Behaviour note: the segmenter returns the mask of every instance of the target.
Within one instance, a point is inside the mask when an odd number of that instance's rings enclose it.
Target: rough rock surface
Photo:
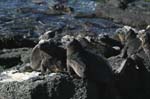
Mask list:
[[[16,71],[10,73],[3,71],[7,73],[1,73],[5,68],[9,69],[8,71],[21,66],[30,62],[31,49],[38,43],[40,36],[44,33],[48,31],[52,31],[52,33],[48,38],[52,38],[57,41],[62,43],[61,38],[66,35],[77,36],[79,33],[85,36],[98,37],[97,33],[98,34],[105,34],[113,35],[115,30],[121,26],[116,23],[121,23],[138,27],[144,27],[150,23],[150,6],[149,0],[96,0],[102,2],[98,4],[91,2],[87,2],[91,0],[70,0],[73,1],[87,1],[85,2],[77,3],[73,7],[77,6],[77,11],[69,13],[64,11],[65,9],[61,10],[61,9],[56,10],[52,8],[56,1],[68,1],[66,0],[43,0],[39,1],[34,4],[30,2],[31,0],[1,0],[0,2],[6,2],[4,3],[0,3],[0,99],[98,99],[97,86],[94,84],[85,80],[70,77],[67,73],[54,73],[43,75],[39,75],[39,72],[34,74],[34,72],[28,73],[16,73]],[[114,56],[109,58],[108,59],[114,71],[114,74],[116,87],[121,96],[120,99],[149,99],[150,95],[150,75],[149,71],[150,67],[149,63],[147,59],[144,55],[139,53],[144,61],[146,68],[145,70],[138,67],[132,60],[128,60],[127,64],[121,68],[127,59],[123,59],[118,56]],[[102,41],[113,48],[115,43],[112,44],[112,40],[104,40]],[[91,11],[91,9],[96,12],[91,12],[85,8],[85,14],[82,10],[79,4],[84,7],[84,3]],[[119,44],[122,43],[115,42],[120,49],[124,46]],[[107,18],[113,21],[109,21],[101,18]],[[47,39],[47,36],[45,37],[40,37],[43,39]],[[98,48],[101,48],[97,46],[97,50],[100,52]],[[53,2],[47,2],[47,1],[55,1]],[[106,53],[110,51],[107,49]],[[40,2],[42,1],[46,1],[46,4],[45,2]],[[64,6],[60,6],[60,8]],[[118,53],[114,55],[118,55]],[[13,66],[13,68],[9,68]],[[35,1],[39,0],[32,0]],[[114,21],[115,23],[111,22]]]
[[[120,8],[117,7],[120,5],[116,3],[118,2],[110,2],[112,3],[110,6],[109,2],[108,2],[104,4],[102,4],[102,3],[98,5],[95,13],[97,17],[101,17],[110,19],[114,21],[114,22],[121,23],[128,25],[139,27],[145,27],[145,26],[150,24],[150,20],[149,15],[150,17],[149,8],[150,10],[149,6],[150,6],[149,2],[147,2],[143,0],[134,0],[136,1],[127,4],[127,6],[124,10]],[[126,1],[131,1],[129,0],[123,0]],[[118,0],[114,0],[115,1],[120,1]],[[113,1],[111,0],[109,0],[111,1]]]
[[[0,98],[3,99],[61,99],[59,98],[66,99],[89,99],[87,98],[92,96],[90,96],[91,95],[86,93],[89,91],[94,91],[94,89],[87,88],[88,85],[86,81],[85,82],[81,79],[73,79],[68,76],[69,75],[63,74],[59,74],[54,73],[44,76],[35,77],[25,81],[21,82],[15,82],[17,81],[11,82],[0,82],[0,89],[1,87],[0,94]],[[98,98],[94,98],[94,95],[92,99],[96,99]],[[92,95],[92,93],[90,94]],[[88,98],[90,99],[92,98]]]
[[[29,63],[29,59],[31,52],[31,48],[19,48],[15,49],[6,49],[0,50],[0,66],[5,69],[12,68],[10,67],[15,66],[19,64],[25,63]]]

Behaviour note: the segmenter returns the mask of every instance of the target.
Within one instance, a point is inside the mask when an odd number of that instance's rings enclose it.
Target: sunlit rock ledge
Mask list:
[[[69,78],[71,77],[66,74],[60,73],[52,73],[45,75],[40,75],[39,76],[40,72],[35,72],[27,73],[29,72],[21,73],[17,73],[16,70],[12,69],[11,70],[5,71],[0,74],[0,99],[87,99],[87,87],[85,83],[84,83],[82,79],[75,79]],[[95,99],[97,99],[96,97]]]
[[[17,72],[17,70],[8,70],[10,71],[5,71],[0,74],[0,81],[1,83],[8,82],[13,82],[14,81],[21,82],[34,78],[39,76],[40,72],[34,72],[36,71],[31,72],[27,72],[21,73]],[[47,76],[53,76],[57,73],[52,73]]]

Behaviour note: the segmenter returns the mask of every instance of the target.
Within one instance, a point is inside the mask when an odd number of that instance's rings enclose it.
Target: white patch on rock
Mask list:
[[[49,73],[51,74],[47,75],[51,77],[56,75],[58,73]]]
[[[88,36],[85,36],[85,39],[89,41],[90,43],[91,41],[92,37]]]
[[[113,46],[112,48],[116,50],[120,50],[122,49],[118,46]]]
[[[16,71],[18,70],[11,70],[9,71],[5,71],[0,74],[0,82],[11,82],[15,81],[20,82],[27,80],[31,78],[39,76],[40,72],[36,72],[34,71],[29,73],[29,72],[20,73]]]
[[[76,37],[77,41],[78,40],[84,37],[82,34],[78,34]]]

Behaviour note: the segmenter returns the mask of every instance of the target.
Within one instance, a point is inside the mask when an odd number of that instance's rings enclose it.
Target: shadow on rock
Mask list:
[[[146,90],[145,92],[146,85],[145,87],[146,82],[146,78],[145,78],[148,72],[147,71],[145,67],[142,63],[141,59],[139,60],[137,61],[139,62],[132,60],[134,59],[128,58],[123,61],[121,66],[116,70],[118,70],[117,73],[118,73],[116,77],[116,85],[120,93],[123,98],[124,99],[143,99],[145,97],[146,99]]]

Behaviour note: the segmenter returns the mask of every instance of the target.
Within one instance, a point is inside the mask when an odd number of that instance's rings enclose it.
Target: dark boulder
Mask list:
[[[15,66],[19,64],[26,63],[26,61],[28,61],[27,57],[25,59],[25,55],[28,56],[29,57],[30,56],[28,51],[30,51],[30,49],[26,48],[20,48],[16,49],[4,49],[0,51],[0,66],[5,69],[12,68],[10,67]]]
[[[109,58],[110,63],[114,66],[118,66],[117,67],[113,67],[114,69],[115,76],[116,82],[116,86],[119,91],[122,98],[125,99],[136,99],[134,98],[143,99],[145,97],[146,99],[146,93],[147,95],[145,88],[146,90],[146,86],[145,86],[147,79],[148,73],[143,63],[141,58],[139,57],[136,58],[139,60],[135,60],[131,58],[123,59],[122,59],[118,56],[114,57]]]

